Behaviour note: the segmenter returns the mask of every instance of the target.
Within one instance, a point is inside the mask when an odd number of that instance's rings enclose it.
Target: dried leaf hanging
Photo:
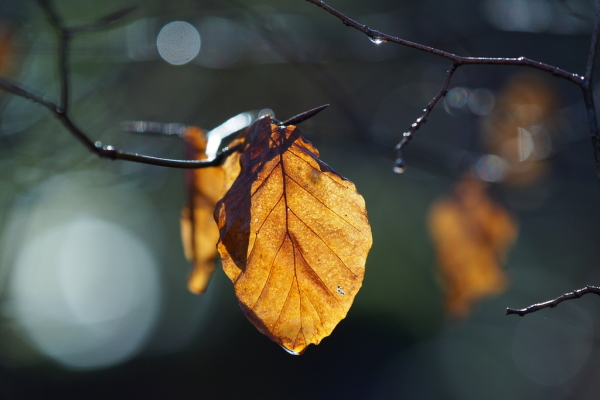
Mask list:
[[[366,258],[372,243],[372,238],[363,197],[356,192],[354,184],[340,176],[318,158],[319,152],[308,142],[304,140],[295,126],[276,126],[269,116],[254,123],[247,131],[248,146],[241,156],[241,173],[224,198],[217,204],[215,215],[221,235],[218,247],[226,274],[232,281],[241,306],[248,319],[263,333],[292,353],[301,354],[309,344],[318,344],[346,315],[363,280]]]
[[[185,255],[187,259],[193,261],[194,268],[188,279],[188,289],[195,294],[204,292],[215,268],[215,261],[217,253],[216,246],[219,239],[219,231],[213,216],[216,204],[229,189],[240,171],[239,162],[240,153],[236,152],[228,157],[221,166],[191,170],[186,171],[186,181],[188,200],[181,213],[181,232]],[[184,137],[186,148],[187,158],[201,160],[207,158],[206,152],[207,138],[205,132],[201,128],[191,127],[186,130]],[[243,138],[238,138],[230,145],[234,146],[243,142]]]
[[[447,312],[453,316],[464,317],[468,314],[474,302],[482,298],[502,291],[506,284],[506,278],[502,268],[502,263],[509,247],[515,240],[517,233],[517,223],[502,207],[490,198],[484,186],[472,179],[467,178],[458,183],[451,195],[436,202],[429,212],[429,225],[437,253],[438,263],[445,291],[445,304]]]

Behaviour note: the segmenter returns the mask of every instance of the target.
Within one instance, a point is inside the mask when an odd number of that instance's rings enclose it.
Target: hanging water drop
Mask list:
[[[369,36],[369,40],[374,43],[378,45],[386,42],[387,41],[383,39],[378,37],[373,37]]]
[[[399,158],[395,161],[395,167],[394,165],[393,171],[398,174],[401,174],[405,172],[405,167],[403,159]]]

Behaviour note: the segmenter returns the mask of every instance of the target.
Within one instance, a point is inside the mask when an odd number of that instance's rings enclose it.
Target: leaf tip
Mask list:
[[[201,294],[205,292],[211,277],[214,270],[214,264],[211,262],[204,262],[199,269],[197,265],[188,278],[188,290],[195,294]]]

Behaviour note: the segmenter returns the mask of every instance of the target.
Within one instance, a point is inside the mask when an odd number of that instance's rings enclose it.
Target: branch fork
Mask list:
[[[452,66],[448,71],[443,86],[423,111],[423,115],[416,120],[408,131],[403,133],[403,137],[396,147],[397,151],[394,172],[403,173],[405,168],[401,150],[411,139],[414,132],[418,130],[440,98],[445,96],[451,78],[457,68],[466,65],[501,65],[522,66],[536,69],[568,81],[580,87],[582,91],[586,109],[588,114],[588,121],[598,180],[600,184],[600,132],[594,102],[592,86],[592,77],[596,54],[597,43],[600,29],[600,0],[598,2],[585,74],[581,75],[561,69],[561,68],[525,57],[509,58],[471,57],[462,56],[386,34],[371,28],[354,20],[320,0],[306,0],[340,19],[345,25],[365,33],[369,38],[384,42],[391,42],[412,48],[448,59],[452,61]]]

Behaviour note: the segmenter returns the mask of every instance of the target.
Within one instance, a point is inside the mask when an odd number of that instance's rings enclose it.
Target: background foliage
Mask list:
[[[210,129],[238,112],[271,107],[281,120],[327,102],[331,107],[300,127],[336,171],[352,180],[365,198],[374,237],[363,286],[350,312],[331,337],[294,359],[257,332],[241,314],[228,279],[218,270],[206,294],[199,297],[186,291],[188,269],[179,238],[179,213],[184,200],[183,171],[97,159],[84,150],[41,106],[5,93],[0,94],[0,279],[2,299],[0,321],[0,390],[4,397],[119,398],[134,394],[154,398],[326,398],[339,395],[352,398],[535,399],[592,398],[599,388],[597,359],[600,304],[591,296],[522,318],[504,317],[504,307],[522,307],[599,281],[600,199],[580,93],[574,86],[536,74],[557,104],[543,124],[551,140],[543,171],[523,184],[503,182],[494,188],[495,196],[519,218],[520,234],[507,260],[508,286],[502,294],[477,304],[468,318],[457,320],[444,315],[443,294],[437,281],[436,257],[427,229],[428,210],[434,200],[447,193],[468,168],[486,152],[486,116],[460,101],[436,108],[406,151],[408,171],[400,177],[391,171],[394,144],[442,84],[447,62],[391,44],[376,45],[317,8],[302,1],[240,1],[146,1],[132,17],[108,30],[76,37],[72,54],[74,86],[72,116],[95,138],[133,152],[176,158],[183,153],[181,141],[123,133],[118,126],[124,120],[179,122]],[[449,2],[433,1],[350,1],[331,3],[352,17],[383,32],[465,55],[526,56],[577,72],[584,69],[594,5],[587,0],[465,0]],[[48,24],[34,3],[8,0],[2,3],[2,73],[31,86],[56,95],[55,41]],[[186,65],[174,66],[162,60],[156,48],[156,37],[165,23],[186,20],[198,29],[202,41],[199,55]],[[466,94],[483,87],[499,97],[524,69],[508,67],[470,66],[458,70],[450,86],[464,88]],[[57,1],[66,21],[84,22],[131,4],[129,2]]]

